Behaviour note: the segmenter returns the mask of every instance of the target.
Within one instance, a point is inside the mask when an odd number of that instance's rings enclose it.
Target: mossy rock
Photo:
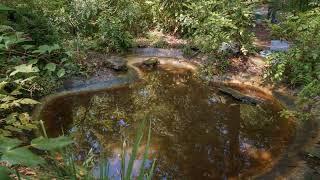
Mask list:
[[[107,67],[116,71],[127,71],[128,69],[127,64],[127,60],[123,58],[119,57],[114,57],[116,56],[109,58],[105,60],[104,65],[108,66]]]
[[[147,67],[155,67],[160,64],[160,60],[159,62],[158,58],[150,58],[144,61],[143,62],[142,64]]]

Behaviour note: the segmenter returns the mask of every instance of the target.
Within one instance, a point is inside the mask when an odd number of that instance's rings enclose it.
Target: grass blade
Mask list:
[[[151,169],[147,178],[147,180],[151,180],[152,179],[155,167],[156,159],[154,159]]]
[[[125,172],[126,165],[125,161],[126,155],[126,140],[124,140],[122,148],[122,152],[121,163],[121,173],[120,171],[121,175],[121,179],[125,179],[125,175],[126,171]]]
[[[145,163],[148,157],[149,150],[151,137],[151,122],[150,120],[149,125],[148,134],[146,147],[145,150],[142,163],[140,168],[140,172],[139,175],[138,180],[143,180],[143,179],[145,172]]]
[[[134,146],[132,150],[131,156],[129,161],[127,170],[125,180],[129,180],[131,179],[132,169],[133,171],[134,160],[136,159],[138,151],[139,146],[143,137],[143,133],[145,125],[145,119],[141,124],[138,130],[136,138],[134,144]]]

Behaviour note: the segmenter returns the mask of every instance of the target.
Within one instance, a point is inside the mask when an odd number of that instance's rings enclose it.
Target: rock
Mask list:
[[[272,40],[271,42],[270,51],[277,52],[287,52],[289,50],[290,46],[288,42],[287,41],[277,40]]]
[[[105,60],[105,64],[103,64],[107,66],[107,67],[112,69],[116,71],[127,71],[128,69],[127,64],[127,60],[123,59],[125,58],[117,57],[114,56],[110,58]]]
[[[264,102],[260,99],[246,95],[242,93],[241,92],[231,88],[225,87],[220,87],[219,90],[221,92],[228,95],[232,96],[232,97],[245,103],[251,104],[255,104],[254,105],[263,103]]]
[[[259,53],[261,57],[266,58],[272,54],[272,51],[268,50],[264,50]]]
[[[143,65],[149,67],[153,67],[151,68],[155,67],[160,64],[160,61],[156,58],[150,58],[148,59],[144,61],[143,60]]]

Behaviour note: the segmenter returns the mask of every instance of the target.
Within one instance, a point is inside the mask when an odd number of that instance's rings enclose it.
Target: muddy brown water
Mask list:
[[[103,154],[109,162],[109,176],[120,180],[121,159],[120,159],[123,137],[129,140],[127,152],[131,152],[131,144],[138,126],[143,119],[150,120],[152,125],[152,135],[149,158],[146,168],[150,167],[153,159],[157,159],[154,179],[224,179],[249,177],[260,173],[265,168],[273,164],[286,149],[291,139],[293,127],[288,120],[280,116],[281,107],[271,98],[265,100],[264,104],[256,105],[248,105],[220,93],[216,85],[207,85],[196,78],[191,71],[179,68],[168,69],[160,68],[145,73],[143,81],[127,86],[103,90],[59,97],[54,99],[47,103],[41,113],[41,117],[45,122],[50,136],[54,137],[66,132],[74,137],[76,144],[75,152],[79,161],[83,160],[91,148],[96,155]],[[139,149],[138,158],[135,162],[133,176],[137,175],[145,147],[145,140]],[[92,168],[94,173],[99,174],[99,167]]]

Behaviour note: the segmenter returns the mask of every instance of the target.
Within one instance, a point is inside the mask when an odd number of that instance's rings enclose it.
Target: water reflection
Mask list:
[[[78,153],[88,152],[91,147],[96,154],[106,154],[110,163],[109,175],[119,179],[121,140],[123,136],[133,139],[137,126],[142,119],[152,120],[152,142],[148,165],[149,167],[152,158],[157,158],[157,164],[155,173],[156,179],[218,179],[235,178],[252,175],[271,162],[283,151],[290,138],[290,129],[287,120],[280,118],[278,113],[279,109],[270,102],[256,106],[243,104],[219,93],[216,88],[203,84],[193,76],[191,72],[181,69],[173,72],[160,70],[148,72],[143,83],[92,94],[85,94],[57,99],[51,102],[42,113],[42,117],[47,123],[50,136],[56,136],[61,132],[61,128],[68,130],[74,137],[77,144]],[[136,168],[141,164],[143,145],[139,157],[134,164]],[[95,167],[94,172],[99,173],[99,167]],[[133,172],[138,175],[138,167]]]

